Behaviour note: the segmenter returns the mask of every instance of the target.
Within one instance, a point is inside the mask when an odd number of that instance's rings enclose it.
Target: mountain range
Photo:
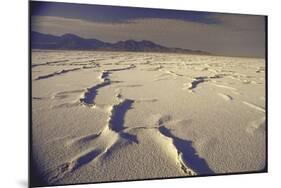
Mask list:
[[[171,48],[163,46],[147,40],[138,41],[132,40],[119,41],[115,43],[110,43],[106,42],[96,39],[86,39],[73,34],[65,34],[61,36],[56,36],[47,34],[43,34],[38,32],[32,31],[31,34],[31,49],[41,49],[64,50],[85,50],[108,51],[121,51],[144,52],[158,52],[177,53],[204,54],[206,55],[211,53],[203,51],[178,48]]]

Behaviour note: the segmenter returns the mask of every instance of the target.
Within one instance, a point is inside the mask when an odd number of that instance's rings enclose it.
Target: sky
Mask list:
[[[204,12],[175,10],[111,6],[48,2],[33,1],[31,4],[31,30],[47,34],[60,35],[71,33],[84,38],[95,38],[107,42],[115,42],[123,40],[149,40],[164,46],[206,51],[217,55],[234,56],[259,57],[264,57],[265,51],[265,16],[233,14],[228,14]]]

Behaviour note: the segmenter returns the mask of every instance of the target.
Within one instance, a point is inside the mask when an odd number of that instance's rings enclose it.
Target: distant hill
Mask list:
[[[109,51],[121,51],[144,52],[156,52],[179,53],[206,54],[210,54],[210,53],[202,51],[177,48],[170,48],[156,44],[150,41],[144,40],[140,41],[130,40],[123,41],[119,41],[115,43],[110,43],[104,42],[100,40],[94,39],[87,39],[77,36],[73,34],[65,34],[61,36],[57,36],[31,31],[31,49],[43,49],[74,50],[86,50]]]

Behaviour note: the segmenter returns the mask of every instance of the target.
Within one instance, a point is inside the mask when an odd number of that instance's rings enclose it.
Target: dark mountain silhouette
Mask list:
[[[109,51],[122,51],[145,52],[158,52],[177,53],[181,53],[204,54],[210,54],[207,52],[197,50],[193,50],[177,48],[170,48],[156,44],[150,41],[145,40],[139,41],[131,40],[121,41],[114,43],[110,43],[104,42],[100,40],[94,39],[86,39],[73,34],[65,34],[61,36],[56,36],[32,31],[31,34],[31,49],[45,49],[76,50],[86,50]]]
[[[99,40],[93,39],[85,39],[75,35],[71,34],[65,34],[61,36],[56,36],[38,33],[39,32],[32,32],[31,35],[31,47],[34,49],[57,49],[84,50],[95,50],[99,48],[102,48],[110,46],[110,43],[106,43]]]

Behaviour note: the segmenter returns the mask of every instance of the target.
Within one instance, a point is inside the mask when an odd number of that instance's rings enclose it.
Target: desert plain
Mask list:
[[[259,58],[232,57],[201,55],[164,53],[124,52],[43,50],[33,50],[31,67],[32,81],[32,123],[31,127],[32,149],[32,159],[34,170],[38,179],[46,185],[52,185],[144,179],[221,174],[243,172],[255,172],[262,171],[266,166],[265,71],[265,59]]]

